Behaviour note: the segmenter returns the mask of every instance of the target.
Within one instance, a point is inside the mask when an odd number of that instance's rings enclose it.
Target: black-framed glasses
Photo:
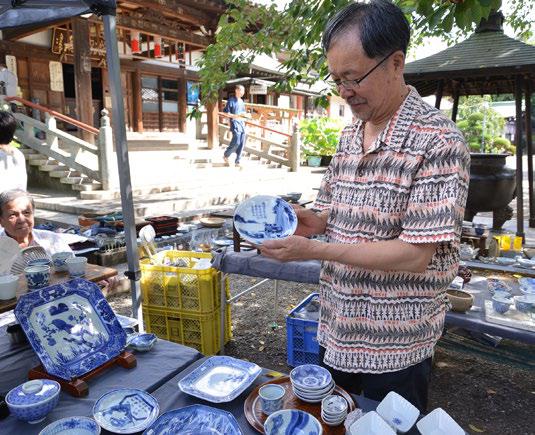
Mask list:
[[[361,82],[365,79],[382,64],[396,51],[393,51],[385,57],[363,76],[359,79],[349,80],[328,80],[331,74],[327,74],[326,80],[332,84],[332,86],[338,88],[343,87],[347,90],[355,89],[359,87]]]

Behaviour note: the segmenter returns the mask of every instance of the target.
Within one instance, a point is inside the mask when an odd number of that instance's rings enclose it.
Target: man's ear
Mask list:
[[[405,55],[401,50],[397,50],[392,56],[392,61],[396,72],[401,72],[402,75],[405,63]]]

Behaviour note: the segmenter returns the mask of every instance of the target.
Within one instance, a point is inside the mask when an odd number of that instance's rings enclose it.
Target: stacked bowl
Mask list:
[[[345,398],[341,396],[335,395],[329,395],[322,400],[321,411],[321,418],[327,425],[332,426],[337,426],[343,423],[347,416],[348,408],[348,404]]]
[[[326,397],[332,394],[335,387],[335,384],[329,371],[320,366],[311,364],[304,364],[293,369],[290,374],[290,378],[294,394],[301,400],[308,403],[319,403]]]

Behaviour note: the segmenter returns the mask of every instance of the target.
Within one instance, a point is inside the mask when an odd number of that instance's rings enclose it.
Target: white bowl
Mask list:
[[[465,431],[456,423],[454,419],[441,408],[437,408],[420,420],[417,424],[418,429],[422,435],[465,435]]]
[[[314,396],[323,395],[327,392],[330,391],[335,384],[332,380],[327,386],[320,388],[322,389],[306,388],[302,388],[292,383],[292,387],[298,392],[303,395],[312,395]]]
[[[7,274],[9,275],[0,276],[0,300],[7,300],[12,299],[16,297],[16,293],[18,286],[19,277],[15,275]]]
[[[381,418],[377,412],[371,411],[366,414],[351,425],[349,431],[349,435],[396,435],[396,432]]]
[[[286,409],[275,412],[268,417],[264,424],[264,430],[266,435],[304,434],[311,435],[323,435],[322,427],[320,423],[315,417],[310,414],[300,410],[290,409]]]
[[[65,260],[65,263],[68,269],[69,275],[73,277],[80,277],[85,275],[85,271],[87,262],[87,258],[83,257],[70,257]]]
[[[332,381],[332,376],[328,370],[320,366],[312,364],[306,364],[295,367],[290,373],[290,379],[292,384],[301,389],[307,391],[311,390],[316,391],[326,388]]]
[[[377,412],[392,428],[401,433],[407,432],[415,423],[420,413],[416,407],[396,392],[390,391],[377,407]]]

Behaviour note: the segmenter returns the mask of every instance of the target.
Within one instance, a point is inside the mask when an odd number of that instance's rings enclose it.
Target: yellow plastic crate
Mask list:
[[[202,270],[196,270],[192,268],[199,259],[211,258],[211,254],[186,251],[164,251],[157,254],[158,263],[182,261],[185,267],[151,265],[149,260],[143,260],[140,265],[142,274],[141,281],[141,288],[143,299],[143,305],[147,305],[153,308],[178,310],[182,312],[187,312],[200,314],[211,313],[220,307],[220,290],[222,273],[213,268]],[[226,278],[227,296],[229,293],[229,282]]]
[[[143,314],[146,331],[156,334],[158,337],[194,348],[198,350],[205,355],[212,355],[217,353],[220,348],[220,313],[219,309],[209,314],[198,314],[186,313],[175,310],[163,310],[147,306],[143,306]],[[226,309],[225,340],[225,344],[232,338],[230,304]]]

